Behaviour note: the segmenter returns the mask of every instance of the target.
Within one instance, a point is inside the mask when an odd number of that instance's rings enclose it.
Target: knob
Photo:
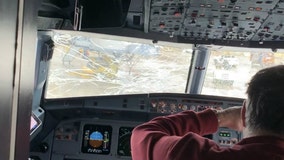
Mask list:
[[[42,153],[46,153],[48,151],[49,147],[48,143],[44,142],[45,143],[41,143],[39,147],[39,148]]]

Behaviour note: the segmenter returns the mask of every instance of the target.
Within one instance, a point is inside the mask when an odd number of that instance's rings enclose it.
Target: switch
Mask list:
[[[159,25],[160,28],[165,28],[165,23],[161,22]]]

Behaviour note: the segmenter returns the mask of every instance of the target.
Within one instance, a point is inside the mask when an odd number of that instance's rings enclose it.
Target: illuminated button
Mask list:
[[[238,10],[242,7],[239,6],[235,6],[234,9]]]
[[[224,137],[230,137],[232,135],[228,132],[219,132],[219,136]]]
[[[213,6],[211,4],[207,4],[206,6],[207,8],[211,8]]]
[[[255,10],[257,11],[261,11],[263,9],[260,7],[256,7]]]
[[[254,7],[250,7],[247,9],[253,11],[255,8]]]
[[[264,29],[267,33],[268,32],[270,28],[266,26],[265,25]]]

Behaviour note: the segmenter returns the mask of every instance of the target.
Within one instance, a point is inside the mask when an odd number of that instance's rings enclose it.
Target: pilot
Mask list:
[[[284,65],[280,65],[260,70],[256,73],[248,84],[246,99],[241,107],[232,107],[222,110],[207,109],[201,112],[185,111],[172,115],[157,117],[150,121],[138,126],[133,130],[131,140],[131,150],[133,160],[284,160]],[[205,135],[215,133],[219,127],[226,127],[243,132],[243,139],[230,147],[221,147],[214,140],[202,137]]]

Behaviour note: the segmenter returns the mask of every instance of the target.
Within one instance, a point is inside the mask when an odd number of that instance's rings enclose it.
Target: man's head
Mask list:
[[[248,97],[246,112],[246,124],[248,128],[252,131],[258,131],[267,132],[279,135],[284,135],[284,65],[281,65],[263,69],[257,72],[252,78],[248,85],[247,91]]]

